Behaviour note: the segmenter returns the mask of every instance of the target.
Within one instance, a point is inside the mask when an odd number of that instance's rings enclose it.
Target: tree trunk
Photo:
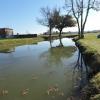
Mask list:
[[[84,37],[84,29],[82,27],[81,32],[80,38],[83,39]]]
[[[78,27],[78,38],[82,37],[80,36],[81,32],[80,31],[80,27]]]
[[[83,8],[84,10],[83,4],[83,0],[81,2],[81,38],[84,38],[84,31],[83,24],[84,26],[83,17]]]

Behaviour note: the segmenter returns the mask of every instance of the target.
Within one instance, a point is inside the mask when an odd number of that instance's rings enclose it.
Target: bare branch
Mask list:
[[[69,5],[70,8],[73,15],[77,22],[78,26],[78,30],[81,36],[82,35],[84,34],[84,30],[89,14],[90,10],[92,9],[97,11],[100,10],[100,1],[98,0],[70,0],[70,1],[70,3],[66,2],[68,1],[69,1],[69,0],[65,0],[66,4],[65,6],[66,6],[66,10],[67,8],[68,7],[66,5]],[[81,30],[81,34],[80,32]]]

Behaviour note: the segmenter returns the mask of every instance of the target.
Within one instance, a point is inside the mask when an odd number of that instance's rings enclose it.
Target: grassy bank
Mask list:
[[[87,51],[92,52],[98,52],[96,53],[100,54],[100,39],[97,38],[97,35],[99,34],[95,33],[94,34],[92,33],[88,34],[86,34],[85,37],[85,39],[83,39],[79,40],[80,43],[87,48]]]
[[[2,52],[11,51],[9,50],[17,46],[31,44],[36,44],[38,42],[43,41],[43,38],[41,37],[38,37],[34,38],[23,38],[19,39],[21,38],[17,39],[0,39],[0,52]]]
[[[86,34],[84,39],[82,39],[78,40],[79,45],[80,49],[83,49],[82,53],[85,55],[85,59],[87,62],[90,68],[91,69],[95,71],[96,73],[92,75],[94,76],[90,79],[88,84],[83,88],[82,93],[82,100],[100,100],[100,39],[97,38],[97,36],[98,34],[93,33],[95,34],[90,33],[92,34]]]

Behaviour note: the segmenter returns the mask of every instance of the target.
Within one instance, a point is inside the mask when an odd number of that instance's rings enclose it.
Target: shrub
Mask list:
[[[100,33],[98,36],[97,34],[97,38],[100,38]]]

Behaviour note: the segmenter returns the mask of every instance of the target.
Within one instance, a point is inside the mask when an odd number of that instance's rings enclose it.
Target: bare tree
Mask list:
[[[42,18],[37,18],[37,22],[44,26],[48,27],[49,29],[49,35],[51,40],[51,36],[52,30],[54,26],[52,17],[53,13],[52,15],[52,10],[48,7],[44,8],[42,8],[41,7],[40,12],[42,16]]]
[[[72,13],[73,15],[76,20],[78,27],[78,33],[80,38],[84,38],[84,31],[85,27],[89,14],[89,13],[91,9],[94,10],[98,11],[99,9],[100,4],[99,0],[65,0],[65,6],[68,13]]]

